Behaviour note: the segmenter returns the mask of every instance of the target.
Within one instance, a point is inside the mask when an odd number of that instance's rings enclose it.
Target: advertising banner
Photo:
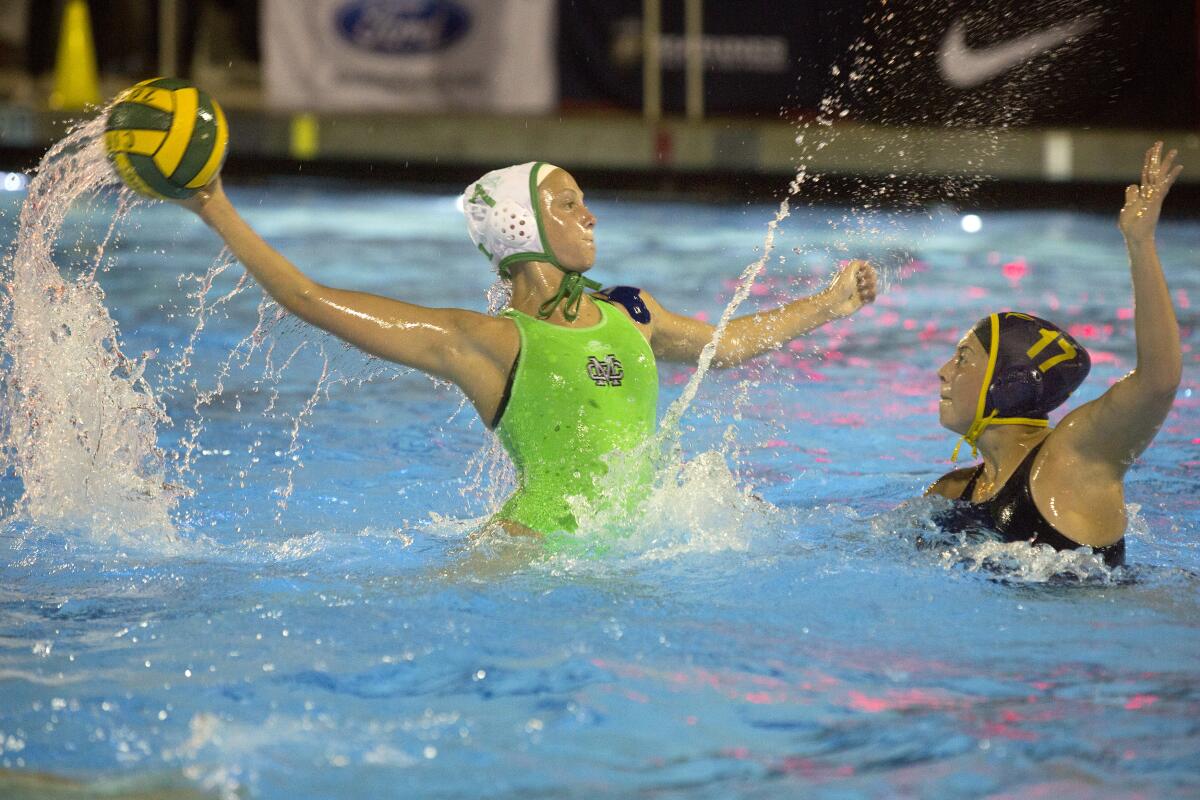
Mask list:
[[[780,2],[776,0],[739,0],[735,2],[706,1],[703,5],[703,53],[706,111],[711,114],[764,112],[772,115],[787,107],[815,107],[821,97],[829,67],[837,53],[845,50],[859,32],[866,0],[810,0],[806,2]],[[642,0],[563,0],[559,13],[560,33],[559,68],[563,101],[567,106],[614,105],[639,110],[642,102]],[[660,49],[663,107],[668,114],[684,111],[685,81],[684,0],[662,0]]]
[[[1134,127],[1192,125],[1196,124],[1196,3],[1190,0],[1046,0],[940,0],[936,5],[922,0],[893,0],[869,15],[863,30],[868,64],[862,71],[867,78],[847,87],[849,106],[869,118],[881,122],[945,125],[1117,125]]]
[[[557,107],[555,0],[278,0],[263,0],[262,40],[264,81],[268,105],[277,109],[323,111],[478,111],[504,113],[545,113]]]
[[[1135,126],[1194,126],[1197,122],[1197,0],[928,0],[739,0],[735,2],[704,2],[704,74],[707,113],[771,114],[820,109],[827,98],[850,118],[888,123],[969,126],[1083,124]],[[561,0],[559,67],[563,102],[567,107],[597,105],[640,109],[642,100],[642,0]],[[683,0],[662,0],[662,70],[664,111],[680,114],[684,109]]]

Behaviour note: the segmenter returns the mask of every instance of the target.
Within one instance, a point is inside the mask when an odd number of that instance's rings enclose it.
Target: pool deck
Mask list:
[[[1180,150],[1183,163],[1200,165],[1200,132],[1186,131],[1011,128],[981,129],[882,126],[845,121],[826,128],[814,120],[718,118],[697,122],[668,118],[652,124],[638,115],[616,111],[580,111],[540,117],[468,115],[334,114],[294,114],[242,108],[229,110],[231,137],[230,168],[242,174],[315,174],[421,182],[463,182],[496,165],[539,159],[563,165],[604,185],[638,187],[682,193],[726,193],[771,186],[782,191],[802,160],[809,171],[833,182],[892,175],[917,181],[985,175],[996,185],[1016,187],[1016,201],[1039,194],[1071,200],[1090,189],[1125,184],[1135,179],[1144,147],[1159,137]],[[14,104],[0,104],[0,169],[30,169],[39,155],[83,114],[42,111]],[[1183,172],[1179,193],[1200,201],[1200,168]],[[797,133],[804,133],[808,144],[797,144]],[[831,143],[818,150],[816,140]]]

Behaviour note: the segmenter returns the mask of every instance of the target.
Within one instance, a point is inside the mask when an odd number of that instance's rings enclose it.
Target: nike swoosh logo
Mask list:
[[[955,21],[942,41],[938,54],[939,71],[946,83],[956,88],[964,89],[976,87],[1023,63],[1068,41],[1084,35],[1097,24],[1094,18],[1081,17],[1077,19],[987,48],[972,49],[966,45],[965,27],[961,19]]]

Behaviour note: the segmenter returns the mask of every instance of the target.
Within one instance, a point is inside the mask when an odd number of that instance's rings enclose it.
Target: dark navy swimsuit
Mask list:
[[[1032,496],[1029,479],[1033,463],[1043,443],[1038,444],[1024,459],[1010,478],[995,496],[977,503],[969,500],[983,471],[983,463],[978,466],[959,498],[967,506],[939,521],[942,528],[956,532],[968,528],[982,528],[995,531],[1007,542],[1023,541],[1032,544],[1046,544],[1057,550],[1073,550],[1084,546],[1060,533],[1038,510]],[[1112,567],[1124,565],[1125,546],[1123,538],[1111,545],[1100,548],[1093,548],[1095,553],[1102,556],[1106,565]]]

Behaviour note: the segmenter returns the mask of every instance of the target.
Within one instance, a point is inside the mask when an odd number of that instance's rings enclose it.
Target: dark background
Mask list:
[[[1197,78],[1198,0],[705,0],[704,30],[713,56],[704,69],[706,114],[768,117],[816,112],[825,97],[851,118],[895,124],[964,125],[1048,125],[1195,128],[1200,125]],[[641,29],[642,0],[558,0],[561,105],[565,110],[594,108],[640,111],[642,102]],[[1096,26],[1080,39],[1037,56],[981,86],[964,91],[945,84],[938,71],[937,52],[953,22],[962,21],[970,49],[987,49],[1086,15]],[[157,63],[157,0],[88,0],[101,72],[133,76],[154,74]],[[180,74],[188,76],[202,14],[225,18],[220,52],[252,66],[259,59],[259,4],[251,0],[190,0],[180,3]],[[64,0],[38,0],[31,5],[21,61],[30,75],[44,76],[52,70]],[[663,0],[664,65],[663,88],[665,112],[682,113],[685,107],[682,49],[684,0]],[[857,57],[859,79],[848,79]]]
[[[764,37],[786,42],[788,69],[768,73],[732,64],[706,65],[706,112],[710,114],[773,115],[817,110],[822,98],[829,97],[852,118],[896,124],[965,125],[1056,124],[1132,127],[1196,127],[1200,119],[1197,107],[1197,0],[890,0],[885,7],[881,0],[741,0],[726,2],[705,2],[705,35],[720,37]],[[561,94],[564,107],[607,107],[640,109],[642,99],[641,58],[630,59],[630,31],[640,32],[641,0],[562,0],[559,17]],[[1087,15],[1095,20],[1095,27],[1081,38],[1037,56],[981,86],[964,91],[947,85],[937,70],[937,51],[953,21],[962,20],[970,49],[986,48]],[[683,112],[684,81],[682,64],[664,64],[663,104],[667,113]],[[663,33],[681,35],[683,26],[683,0],[664,0]],[[856,57],[861,57],[858,81],[847,79]]]

